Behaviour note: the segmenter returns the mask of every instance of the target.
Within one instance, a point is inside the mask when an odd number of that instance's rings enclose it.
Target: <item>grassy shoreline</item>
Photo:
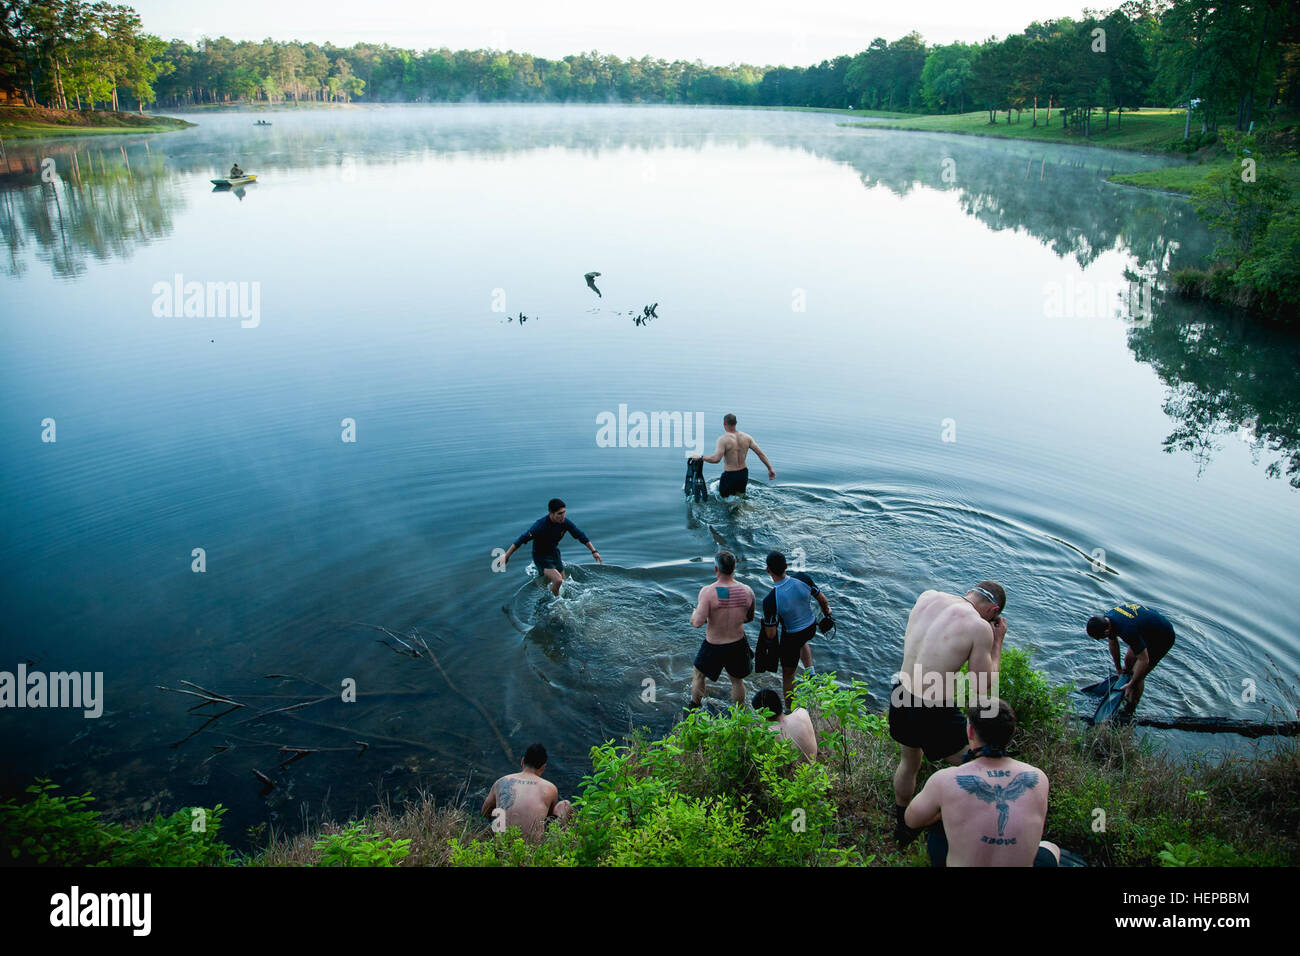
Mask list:
[[[102,823],[82,798],[59,797],[48,784],[29,788],[35,799],[0,804],[0,844],[13,847],[13,863],[50,865],[435,866],[746,866],[801,865],[927,866],[923,840],[901,852],[894,841],[892,775],[899,755],[884,718],[865,707],[865,685],[822,674],[800,682],[797,692],[813,714],[822,750],[817,763],[807,764],[749,708],[714,718],[694,713],[657,741],[644,734],[592,748],[592,768],[575,799],[575,818],[534,846],[514,832],[495,836],[475,812],[478,804],[442,805],[428,792],[396,809],[384,800],[359,820],[321,822],[296,835],[265,835],[260,825],[249,833],[262,849],[242,855],[219,841],[221,805],[205,811],[206,831],[193,833],[191,807],[132,827]],[[999,694],[1016,708],[1020,723],[1011,753],[1045,771],[1052,789],[1044,837],[1072,850],[1094,866],[1293,866],[1300,862],[1300,795],[1293,786],[1300,771],[1300,741],[1288,738],[1270,751],[1247,756],[1179,759],[1137,737],[1133,727],[1090,729],[1069,716],[1069,687],[1053,686],[1029,664],[1030,652],[1005,650]],[[1293,691],[1275,679],[1286,714],[1297,710]],[[925,765],[920,784],[936,767]]]
[[[17,140],[50,137],[110,134],[167,132],[197,125],[178,118],[153,114],[141,114],[116,111],[58,110],[35,107],[2,106],[0,110],[0,138]]]

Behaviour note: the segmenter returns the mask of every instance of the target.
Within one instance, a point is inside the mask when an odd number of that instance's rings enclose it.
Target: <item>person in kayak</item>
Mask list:
[[[710,463],[724,462],[724,468],[719,484],[719,496],[723,498],[745,492],[749,475],[746,463],[747,453],[752,449],[769,471],[769,480],[774,480],[776,476],[769,460],[751,436],[737,429],[738,420],[735,414],[729,413],[723,418],[724,434],[718,438],[714,454],[707,456],[693,456]]]
[[[522,534],[503,555],[501,566],[503,571],[511,555],[527,541],[533,541],[533,563],[549,582],[552,593],[558,596],[561,585],[565,579],[565,569],[558,546],[559,541],[567,532],[588,548],[597,562],[603,563],[601,556],[584,533],[571,521],[567,519],[567,507],[561,499],[553,498],[548,503],[548,514],[539,519]]]
[[[1101,615],[1090,617],[1086,625],[1087,634],[1097,640],[1108,639],[1117,674],[1129,673],[1131,677],[1124,689],[1127,713],[1134,713],[1143,692],[1145,678],[1175,643],[1175,633],[1169,621],[1158,611],[1137,603],[1127,603],[1115,607]],[[1120,639],[1129,646],[1122,666],[1119,653]]]
[[[232,167],[230,173],[229,178],[240,178],[245,175],[243,171],[236,162]]]

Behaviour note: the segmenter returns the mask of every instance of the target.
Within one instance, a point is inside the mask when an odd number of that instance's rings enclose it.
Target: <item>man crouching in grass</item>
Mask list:
[[[533,843],[540,843],[544,836],[547,823],[554,818],[566,823],[572,813],[570,801],[558,799],[558,789],[554,784],[541,778],[547,759],[547,751],[541,743],[535,743],[529,747],[521,761],[521,772],[500,777],[492,786],[482,808],[482,814],[492,819],[492,827],[495,832],[503,832],[513,825],[519,827],[525,839]]]
[[[933,774],[906,810],[905,823],[915,829],[931,827],[927,840],[932,866],[1058,867],[1061,851],[1053,844],[1041,840],[1048,806],[1048,777],[1039,769],[1007,756],[1005,751],[1017,724],[1011,705],[997,699],[967,710],[967,733],[971,748],[960,766],[944,768]]]

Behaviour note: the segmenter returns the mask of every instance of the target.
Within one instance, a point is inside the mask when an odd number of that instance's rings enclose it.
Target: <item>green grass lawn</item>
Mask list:
[[[1121,184],[1188,194],[1214,170],[1234,164],[1228,159],[1224,158],[1208,163],[1176,166],[1159,169],[1113,175],[1108,179],[1112,182]]]
[[[1028,139],[1064,145],[1083,145],[1143,151],[1162,151],[1167,144],[1181,139],[1186,114],[1183,110],[1149,109],[1124,114],[1121,129],[1117,114],[1112,112],[1109,131],[1104,129],[1105,119],[1100,113],[1094,114],[1091,136],[1085,139],[1077,126],[1065,130],[1059,110],[1053,109],[1050,126],[1045,125],[1046,111],[1040,107],[1038,128],[1032,125],[1032,111],[1026,111],[1017,118],[1013,111],[1011,124],[1006,123],[1006,113],[996,113],[997,124],[989,124],[987,110],[962,114],[917,116],[891,123],[849,124],[875,129],[895,129],[953,133],[1004,138]]]
[[[0,107],[0,138],[9,139],[107,134],[164,132],[196,125],[173,117],[105,111],[69,111],[21,107]]]

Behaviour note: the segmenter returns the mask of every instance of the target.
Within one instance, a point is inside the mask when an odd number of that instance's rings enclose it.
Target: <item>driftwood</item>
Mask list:
[[[1162,729],[1173,729],[1205,733],[1233,733],[1249,738],[1257,738],[1267,736],[1300,736],[1300,721],[1273,723],[1251,721],[1221,717],[1183,717],[1168,718],[1137,718],[1133,722],[1139,725]]]

